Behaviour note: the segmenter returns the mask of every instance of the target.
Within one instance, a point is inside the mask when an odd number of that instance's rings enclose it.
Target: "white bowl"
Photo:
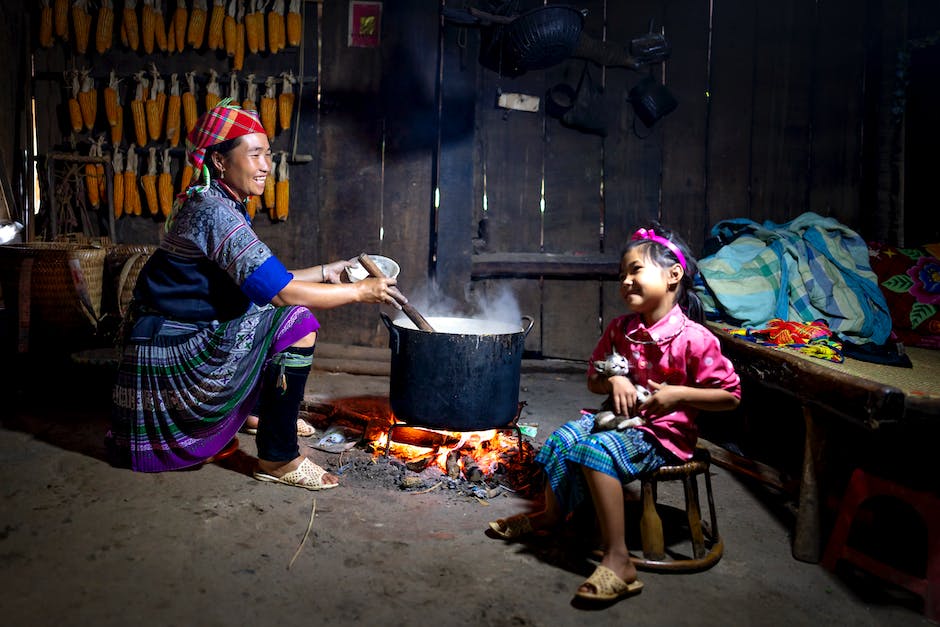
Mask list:
[[[390,258],[379,255],[370,255],[370,257],[384,274],[390,278],[397,278],[400,272],[400,268],[399,264]],[[356,282],[369,277],[368,271],[357,261],[355,264],[346,268],[346,274],[351,282]]]

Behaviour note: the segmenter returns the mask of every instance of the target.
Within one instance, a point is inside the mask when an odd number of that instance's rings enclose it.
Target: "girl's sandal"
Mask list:
[[[638,579],[628,583],[623,580],[607,567],[599,565],[588,579],[580,587],[590,586],[594,590],[577,590],[575,596],[584,600],[610,602],[642,592],[643,584]]]
[[[513,540],[532,533],[535,531],[528,516],[524,514],[517,514],[504,519],[499,519],[488,524],[493,533],[499,537],[506,540]]]
[[[339,485],[335,483],[324,483],[322,480],[327,471],[305,457],[298,468],[278,477],[257,469],[252,476],[257,480],[265,482],[273,482],[313,490],[321,490],[334,488]]]

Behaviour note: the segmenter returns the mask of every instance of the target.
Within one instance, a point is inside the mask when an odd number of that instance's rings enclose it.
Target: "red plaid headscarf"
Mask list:
[[[216,144],[248,134],[265,132],[256,112],[244,110],[236,106],[229,105],[230,99],[225,99],[212,109],[204,113],[197,121],[195,126],[188,136],[186,143],[187,153],[195,171],[201,172],[204,160],[206,149]]]

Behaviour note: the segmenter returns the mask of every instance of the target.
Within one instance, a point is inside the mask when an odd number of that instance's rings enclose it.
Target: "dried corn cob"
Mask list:
[[[175,32],[176,46],[178,51],[182,52],[185,46],[186,38],[186,29],[188,21],[188,17],[186,0],[177,0],[176,4],[176,8],[173,15],[172,26]]]
[[[155,65],[152,70],[153,80],[153,85],[150,91],[150,97],[146,102],[146,116],[149,140],[156,141],[161,137],[165,113],[165,101],[166,99],[164,82],[157,71]]]
[[[275,219],[282,221],[287,221],[289,212],[289,175],[286,154],[282,151],[277,169],[277,174],[275,208]]]
[[[250,73],[245,79],[247,87],[246,90],[246,96],[241,105],[243,109],[253,111],[258,111],[257,102],[257,85],[254,80],[256,75]]]
[[[157,187],[159,205],[161,213],[166,217],[170,215],[172,208],[174,197],[173,183],[170,168],[170,152],[168,148],[163,151],[162,170],[158,178]]]
[[[271,8],[267,14],[268,38],[268,50],[273,54],[277,53],[285,47],[286,43],[286,39],[284,17],[284,0],[275,0]]]
[[[98,171],[95,163],[89,162],[84,165],[86,195],[90,206],[95,209],[99,209],[100,201]],[[89,152],[89,157],[100,157],[100,147],[98,143],[93,143]]]
[[[275,213],[275,173],[273,167],[271,167],[265,180],[262,198],[264,208],[268,210],[270,215],[273,217]]]
[[[71,92],[68,101],[68,105],[71,127],[73,131],[77,133],[82,131],[83,125],[83,121],[81,109],[78,98],[81,89],[81,85],[78,72],[76,71],[70,71],[66,73],[66,79],[70,81],[70,88]]]
[[[122,31],[123,35],[126,39],[128,47],[135,51],[139,49],[139,30],[136,9],[136,4],[137,0],[125,0],[124,11],[123,9]]]
[[[206,0],[193,0],[192,9],[190,13],[187,34],[187,43],[197,50],[202,47],[206,28],[206,23],[207,5]]]
[[[79,54],[86,54],[91,28],[91,17],[88,11],[87,6],[88,0],[74,0],[71,9],[73,26],[75,33],[75,39],[76,49]]]
[[[98,188],[99,198],[103,201],[107,201],[107,183],[105,175],[105,171],[103,163],[100,162],[95,164],[98,180]],[[97,146],[97,156],[102,157],[103,155],[103,150],[102,146],[104,142],[104,136],[101,136],[95,143]]]
[[[101,0],[101,4],[98,13],[96,28],[96,49],[99,54],[103,53],[111,48],[113,39],[113,25],[114,19],[113,4],[112,0]]]
[[[138,160],[135,145],[131,144],[128,148],[126,166],[124,172],[124,213],[128,215],[141,215],[142,211],[140,197],[137,182],[137,172]]]
[[[65,41],[69,41],[69,27],[68,22],[69,0],[55,0],[54,7],[54,30],[56,37]]]
[[[135,92],[135,96],[131,103],[131,108],[134,124],[136,141],[138,145],[143,146],[147,144],[147,129],[145,107],[147,87],[146,84],[147,79],[143,75],[143,70],[136,75],[138,83]]]
[[[176,33],[171,14],[168,18],[165,38],[167,43],[167,49],[169,53],[182,52],[182,50],[177,50],[176,37],[175,33]]]
[[[109,125],[113,127],[118,123],[119,107],[119,96],[118,92],[119,82],[113,69],[109,76],[109,82],[103,92],[103,96],[106,114]]]
[[[162,4],[162,0],[155,0],[153,9],[154,25],[154,35],[156,43],[156,47],[162,52],[168,52],[168,42],[166,22],[165,16]]]
[[[168,143],[172,147],[178,146],[181,134],[180,131],[181,100],[180,89],[177,73],[172,73],[170,81],[170,90],[167,107],[166,120],[166,135]]]
[[[259,207],[260,203],[260,197],[256,196],[249,196],[246,202],[246,213],[248,214],[249,218],[253,220]]]
[[[299,46],[302,38],[302,32],[303,28],[301,10],[301,0],[290,0],[286,20],[286,33],[287,45],[294,47]]]
[[[123,107],[118,103],[117,110],[117,116],[116,114],[117,123],[111,127],[111,141],[113,146],[119,146],[123,138]]]
[[[142,0],[141,27],[141,40],[144,51],[148,54],[152,54],[154,49],[155,33],[154,0]]]
[[[179,186],[180,193],[184,193],[191,183],[193,175],[193,165],[187,160],[185,160],[180,174],[180,188]]]
[[[210,110],[215,107],[218,102],[221,98],[220,93],[220,89],[217,78],[219,74],[214,70],[210,68],[210,79],[206,87],[207,91],[205,98],[206,110]]]
[[[228,57],[234,57],[236,48],[237,20],[236,21],[237,11],[237,0],[229,0],[226,10],[223,22],[223,38],[224,48]]]
[[[233,71],[230,75],[229,92],[227,97],[233,105],[237,105],[240,101],[239,96],[238,73]]]
[[[181,100],[187,136],[192,131],[198,119],[198,114],[195,97],[196,91],[194,76],[194,72],[189,72],[185,74],[188,87],[188,91],[182,94]]]
[[[149,153],[147,174],[141,175],[140,180],[141,187],[144,191],[144,195],[146,199],[147,205],[150,215],[156,215],[160,210],[156,186],[156,148],[151,146],[148,150]]]
[[[277,120],[276,112],[277,106],[275,82],[275,78],[272,75],[265,80],[265,91],[261,98],[260,117],[262,125],[265,129],[269,141],[273,139],[275,135]]]
[[[83,124],[90,131],[94,126],[97,110],[97,90],[94,84],[94,80],[90,75],[90,70],[82,70],[81,75],[81,88],[78,97]]]
[[[264,16],[262,9],[264,4],[263,0],[248,0],[249,7],[245,16],[245,23],[247,39],[247,50],[253,54],[265,51],[264,30]]]
[[[291,71],[283,73],[282,90],[278,97],[278,111],[279,123],[281,130],[286,130],[290,128],[294,101],[294,95],[292,89],[292,84],[295,80]]]
[[[115,149],[112,157],[113,177],[112,185],[113,189],[113,210],[115,218],[119,218],[123,215],[124,209],[124,195],[123,156],[120,150]]]
[[[207,45],[208,49],[213,50],[223,49],[224,43],[223,23],[226,12],[225,7],[225,0],[213,0],[213,5],[209,22],[207,41]]]
[[[238,6],[236,18],[235,51],[233,61],[233,69],[239,71],[243,69],[246,45],[245,38],[246,27],[244,20],[244,9],[243,0],[233,0]]]
[[[47,48],[52,47],[54,43],[53,26],[53,9],[49,0],[41,0],[40,25],[38,39],[41,46]]]

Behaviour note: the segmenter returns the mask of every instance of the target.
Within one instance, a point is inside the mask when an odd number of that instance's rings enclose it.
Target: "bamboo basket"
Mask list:
[[[117,300],[118,312],[122,319],[126,314],[133,296],[133,291],[136,285],[137,279],[142,269],[148,260],[152,252],[143,251],[134,254],[125,262],[120,274],[116,292]]]
[[[117,244],[108,249],[105,264],[105,283],[107,290],[103,296],[103,308],[106,313],[112,313],[123,319],[130,300],[137,277],[145,262],[156,249],[154,245],[130,244]]]

